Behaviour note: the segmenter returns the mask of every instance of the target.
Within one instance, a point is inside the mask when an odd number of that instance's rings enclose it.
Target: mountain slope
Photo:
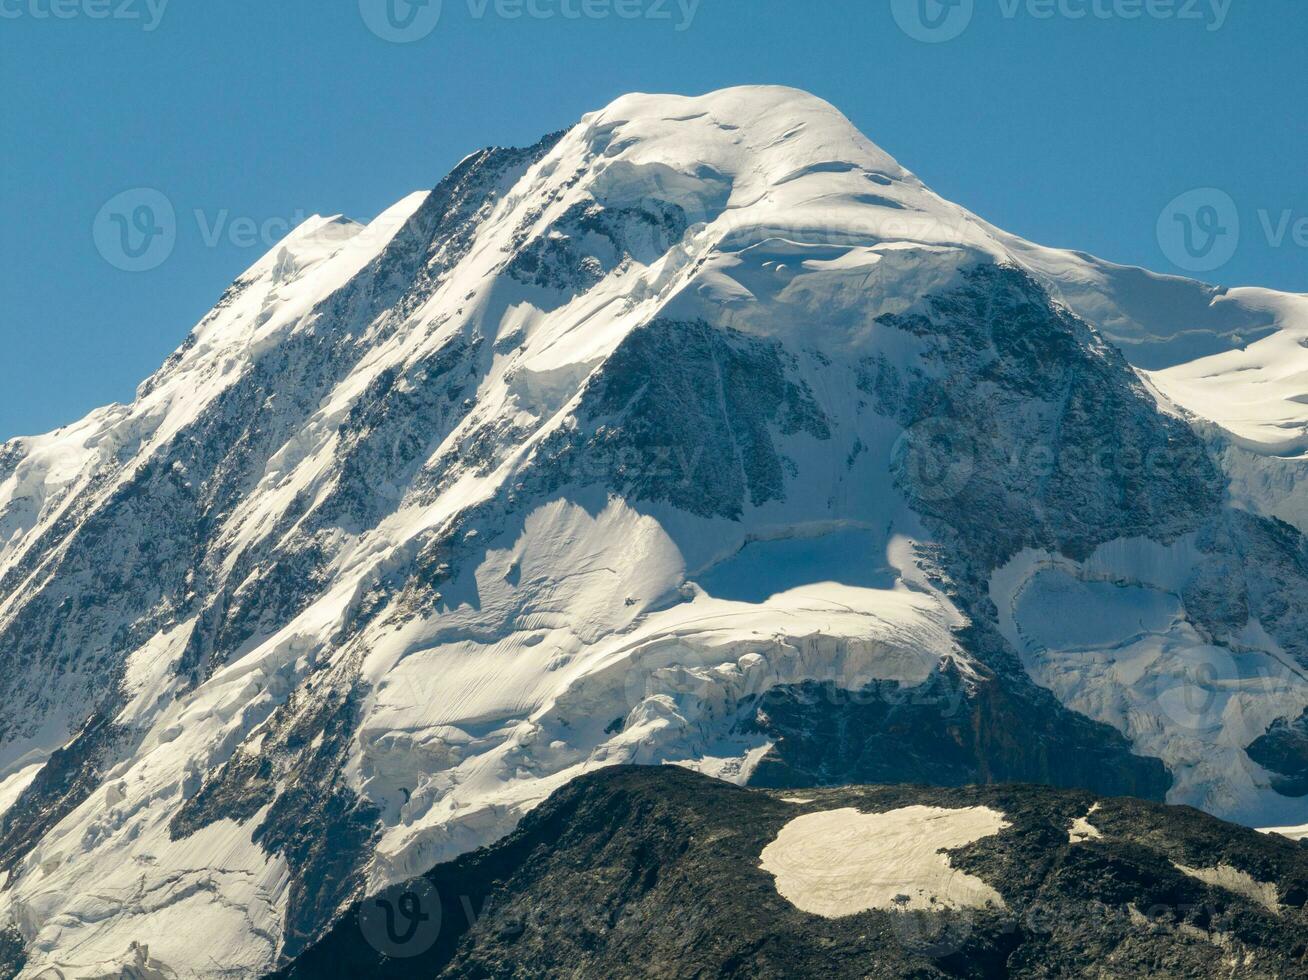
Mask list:
[[[718,976],[723,977],[1036,977],[1081,975],[1087,964],[1115,977],[1190,976],[1284,977],[1304,974],[1308,850],[1287,840],[1238,828],[1190,810],[1064,791],[1017,786],[947,790],[894,786],[810,790],[800,794],[739,789],[670,767],[610,770],[584,777],[550,797],[512,836],[352,909],[327,936],[279,976],[299,980],[356,977]],[[393,923],[404,928],[420,913],[430,919],[392,943],[382,913],[408,893],[420,903]]]
[[[130,406],[113,406],[57,433],[0,447],[0,873],[0,923],[11,921],[30,966],[88,975],[146,945],[153,964],[199,975],[251,974],[296,955],[351,901],[495,840],[569,779],[611,764],[676,762],[738,783],[797,786],[859,781],[1039,782],[1184,802],[1255,825],[1304,824],[1308,558],[1299,532],[1270,518],[1278,504],[1233,494],[1217,442],[1166,383],[1175,358],[1195,353],[1190,332],[1153,315],[1179,293],[1223,308],[1196,328],[1211,348],[1254,321],[1285,341],[1297,297],[1271,318],[1243,299],[1019,242],[936,196],[823,102],[793,90],[750,87],[700,97],[628,96],[531,148],[476,152],[428,194],[412,196],[369,225],[317,218],[240,278]],[[1121,354],[1134,337],[1161,359],[1143,377]]]

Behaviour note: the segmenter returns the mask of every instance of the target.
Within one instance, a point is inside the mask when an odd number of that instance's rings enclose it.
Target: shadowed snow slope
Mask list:
[[[567,780],[614,763],[675,763],[739,783],[804,786],[850,781],[1037,781],[1188,802],[1261,826],[1303,824],[1308,578],[1301,526],[1296,495],[1303,299],[1167,279],[1018,241],[935,195],[822,101],[788,88],[737,88],[701,97],[630,95],[531,147],[474,152],[429,193],[412,195],[369,224],[314,218],[238,279],[130,405],[111,406],[55,433],[0,444],[0,925],[32,977],[53,966],[71,978],[148,953],[149,968],[201,976],[257,973],[299,953],[353,899],[497,839]],[[1095,616],[1066,617],[1061,596],[1085,596]]]

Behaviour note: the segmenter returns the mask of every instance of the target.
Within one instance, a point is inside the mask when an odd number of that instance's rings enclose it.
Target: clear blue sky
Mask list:
[[[109,401],[127,400],[234,278],[266,249],[224,229],[216,245],[207,244],[204,225],[244,218],[270,227],[316,211],[368,218],[411,190],[430,187],[465,154],[484,144],[525,144],[630,90],[698,93],[740,83],[781,83],[809,89],[839,106],[862,130],[941,193],[1026,238],[1174,272],[1155,237],[1159,214],[1177,195],[1200,186],[1227,190],[1240,208],[1244,233],[1234,258],[1208,279],[1308,291],[1308,250],[1289,235],[1271,244],[1257,215],[1308,217],[1308,128],[1304,120],[1308,12],[1302,0],[1235,0],[1218,27],[1227,0],[961,0],[955,9],[924,0],[949,32],[974,1],[972,19],[960,36],[940,44],[917,41],[898,26],[891,3],[908,17],[919,0],[703,0],[686,30],[676,0],[586,0],[601,17],[567,17],[583,0],[532,0],[539,17],[504,18],[514,0],[444,0],[440,21],[420,42],[390,44],[369,30],[357,0],[170,0],[154,23],[160,0],[0,0],[0,130],[4,137],[0,261],[0,438],[48,430]],[[171,257],[149,272],[128,273],[104,261],[91,230],[105,203],[124,190],[156,188],[176,206],[178,235]],[[666,8],[671,19],[618,17],[614,2],[640,14]],[[402,5],[392,11],[400,23],[432,12]]]

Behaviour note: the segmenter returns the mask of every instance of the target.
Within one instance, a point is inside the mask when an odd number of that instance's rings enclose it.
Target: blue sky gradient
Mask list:
[[[1308,128],[1303,122],[1308,8],[1299,0],[949,0],[822,0],[530,0],[443,0],[438,23],[418,41],[389,43],[366,26],[367,0],[0,0],[0,130],[5,137],[0,248],[0,439],[52,429],[106,402],[128,400],[232,280],[303,214],[340,212],[367,219],[412,190],[431,187],[464,155],[483,144],[525,144],[630,90],[698,93],[738,83],[777,83],[806,88],[836,104],[869,136],[939,192],[1025,238],[1175,273],[1155,236],[1159,215],[1176,196],[1201,186],[1224,189],[1239,206],[1243,233],[1234,257],[1206,279],[1306,291],[1308,242],[1296,240],[1293,222],[1308,218]],[[123,272],[98,252],[91,228],[106,202],[127,189],[156,189],[176,207],[179,234],[170,257],[148,272]],[[899,25],[920,4],[956,38],[928,44]],[[402,16],[431,17],[429,8],[395,8]]]

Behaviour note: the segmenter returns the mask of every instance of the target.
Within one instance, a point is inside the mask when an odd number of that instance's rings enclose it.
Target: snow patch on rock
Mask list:
[[[808,814],[788,822],[761,854],[761,867],[776,877],[777,892],[801,910],[832,919],[870,910],[935,910],[1005,906],[1002,896],[983,880],[953,868],[946,852],[997,834],[1009,825],[1003,814],[984,806],[959,809],[913,806],[882,813],[864,813],[852,808]]]
[[[1225,864],[1212,868],[1199,869],[1190,867],[1174,862],[1174,866],[1183,873],[1211,886],[1218,887],[1243,896],[1262,905],[1278,915],[1281,910],[1278,887],[1274,882],[1261,882],[1246,872]]]
[[[1075,844],[1094,839],[1102,839],[1103,833],[1091,823],[1090,818],[1099,808],[1099,804],[1095,804],[1090,809],[1087,814],[1074,820],[1069,830],[1069,843]]]
[[[1308,840],[1308,825],[1292,827],[1282,827],[1260,828],[1260,832],[1271,834],[1278,834],[1293,840]]]

